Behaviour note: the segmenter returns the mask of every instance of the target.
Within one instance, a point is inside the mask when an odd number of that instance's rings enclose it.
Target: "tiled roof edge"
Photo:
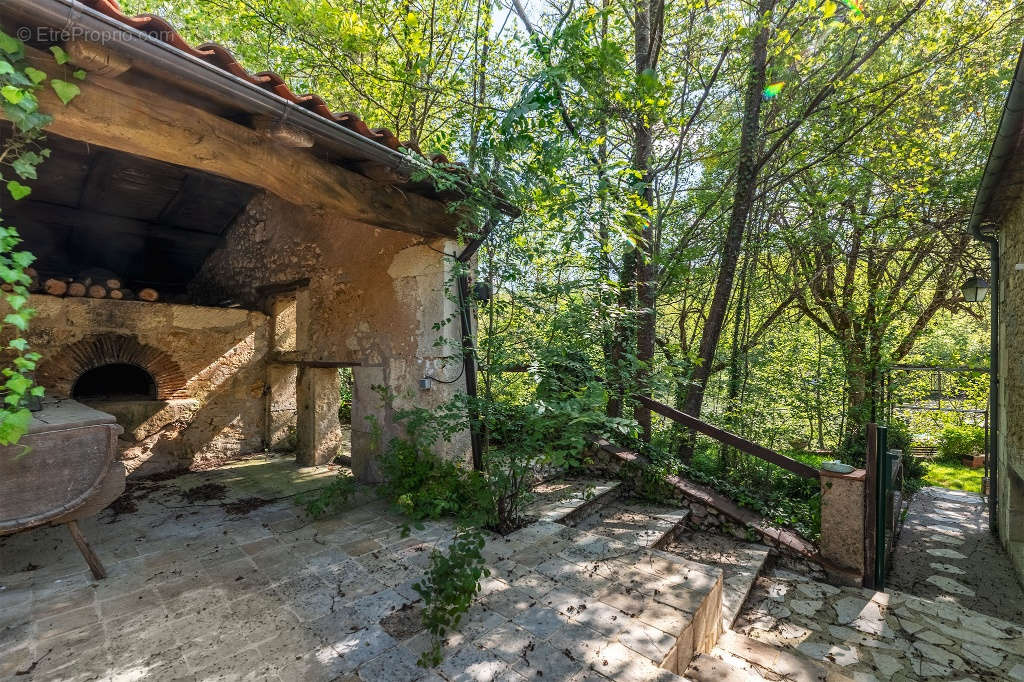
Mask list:
[[[114,20],[171,46],[195,58],[265,90],[373,141],[395,150],[407,149],[425,156],[414,141],[403,142],[387,128],[372,129],[358,116],[351,112],[333,113],[323,98],[315,94],[296,95],[281,76],[273,72],[267,71],[253,74],[246,70],[228,49],[216,43],[204,43],[194,47],[186,41],[172,24],[162,17],[148,13],[132,16],[125,14],[116,0],[79,0],[84,5]],[[430,161],[437,164],[449,164],[448,158],[441,153],[429,156]]]

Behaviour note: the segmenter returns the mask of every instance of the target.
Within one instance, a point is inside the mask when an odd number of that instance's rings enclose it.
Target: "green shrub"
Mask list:
[[[953,463],[959,463],[961,458],[984,452],[985,446],[985,430],[981,427],[970,425],[946,425],[939,438],[938,456],[941,461]]]
[[[454,517],[469,525],[487,526],[493,523],[493,503],[487,482],[480,472],[473,471],[453,461],[441,458],[412,439],[396,439],[392,440],[380,461],[384,481],[377,489],[382,496],[399,507],[405,515],[414,521],[433,520],[445,517]]]
[[[431,636],[431,648],[421,654],[417,663],[422,667],[432,667],[440,664],[443,639],[447,632],[456,627],[479,591],[480,579],[491,574],[484,566],[484,561],[481,552],[486,541],[479,529],[465,528],[459,531],[445,553],[436,549],[432,551],[429,566],[423,580],[413,584],[413,588],[424,600],[422,622]]]
[[[296,501],[303,506],[308,514],[315,519],[320,518],[331,512],[338,510],[343,507],[355,493],[358,487],[355,477],[346,470],[342,470],[333,481],[323,488],[298,496]]]

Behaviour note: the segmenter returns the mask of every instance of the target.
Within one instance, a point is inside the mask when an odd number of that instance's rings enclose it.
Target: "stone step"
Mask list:
[[[762,682],[765,678],[752,669],[751,665],[741,659],[736,659],[717,648],[708,654],[700,654],[694,657],[684,674],[686,679],[695,682]]]
[[[657,550],[558,523],[540,521],[486,545],[484,555],[492,574],[482,587],[481,605],[500,613],[521,605],[526,621],[541,620],[555,613],[560,621],[569,621],[577,635],[574,641],[566,641],[562,628],[559,641],[543,642],[588,662],[593,669],[613,679],[671,679],[687,667],[695,654],[711,651],[720,635],[722,571]]]
[[[721,568],[724,575],[723,606],[723,629],[728,630],[733,626],[755,582],[765,566],[771,552],[768,546],[743,542],[737,539],[703,531],[686,531],[664,545],[664,550],[702,564]]]
[[[738,556],[739,561],[722,567],[725,575],[725,582],[723,592],[723,628],[727,630],[731,629],[758,576],[761,572],[770,554],[768,548],[761,549],[751,548],[740,552]]]
[[[719,651],[752,664],[755,670],[764,670],[779,676],[783,679],[795,682],[823,682],[829,678],[829,671],[822,665],[810,658],[790,650],[772,646],[730,630],[726,632],[720,637],[716,651],[712,651],[711,656],[715,656]]]
[[[566,478],[549,479],[533,489],[533,499],[527,510],[527,516],[536,518],[542,521],[556,522],[572,525],[580,519],[593,513],[618,498],[623,487],[622,481],[593,478]]]
[[[677,533],[682,529],[689,514],[690,510],[653,503],[631,498],[616,500],[594,510],[589,514],[570,524],[579,529],[612,538],[628,544],[646,548],[661,548],[672,541]]]

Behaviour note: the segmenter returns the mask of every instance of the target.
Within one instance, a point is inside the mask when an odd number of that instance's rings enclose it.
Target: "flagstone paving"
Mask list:
[[[747,647],[725,637],[720,645],[726,650],[722,657],[749,675],[745,679],[777,679],[779,660],[813,663],[801,667],[801,679],[855,680],[861,682],[880,680],[968,679],[1024,681],[1024,625],[988,616],[952,603],[913,596],[898,591],[878,592],[861,588],[835,587],[783,570],[775,570],[759,579],[735,626],[737,632],[755,642]],[[789,659],[781,659],[778,652],[789,654]]]
[[[608,680],[676,680],[670,669],[686,668],[692,650],[710,650],[720,628],[722,571],[664,553],[543,520],[503,538],[492,535],[483,551],[491,574],[459,628],[447,638],[442,665],[429,671],[415,665],[430,641],[419,622],[420,600],[412,585],[422,577],[432,549],[446,547],[454,533],[450,523],[428,523],[403,534],[404,520],[363,488],[348,509],[328,519],[312,523],[289,496],[298,488],[321,487],[339,467],[297,468],[288,460],[267,458],[169,480],[133,483],[127,498],[81,526],[108,569],[107,580],[93,581],[63,528],[38,529],[0,539],[0,680],[343,680],[347,682],[386,680]]]
[[[1008,557],[989,529],[986,499],[977,494],[928,486],[914,495],[892,558],[887,587],[919,596],[956,604],[975,611],[1018,623],[1024,623],[1024,593]]]

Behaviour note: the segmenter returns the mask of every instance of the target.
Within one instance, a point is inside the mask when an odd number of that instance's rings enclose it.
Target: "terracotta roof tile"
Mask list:
[[[315,94],[298,95],[292,91],[282,77],[273,72],[266,71],[253,74],[246,70],[228,49],[215,43],[204,43],[197,46],[190,45],[168,21],[156,15],[146,14],[131,16],[124,14],[116,0],[79,0],[85,5],[131,28],[135,29],[176,48],[196,58],[266,90],[369,139],[395,150],[408,149],[423,154],[414,142],[402,142],[387,128],[372,129],[358,116],[351,112],[336,113],[331,111],[324,99]],[[432,163],[449,164],[448,159],[442,153],[429,156]]]

